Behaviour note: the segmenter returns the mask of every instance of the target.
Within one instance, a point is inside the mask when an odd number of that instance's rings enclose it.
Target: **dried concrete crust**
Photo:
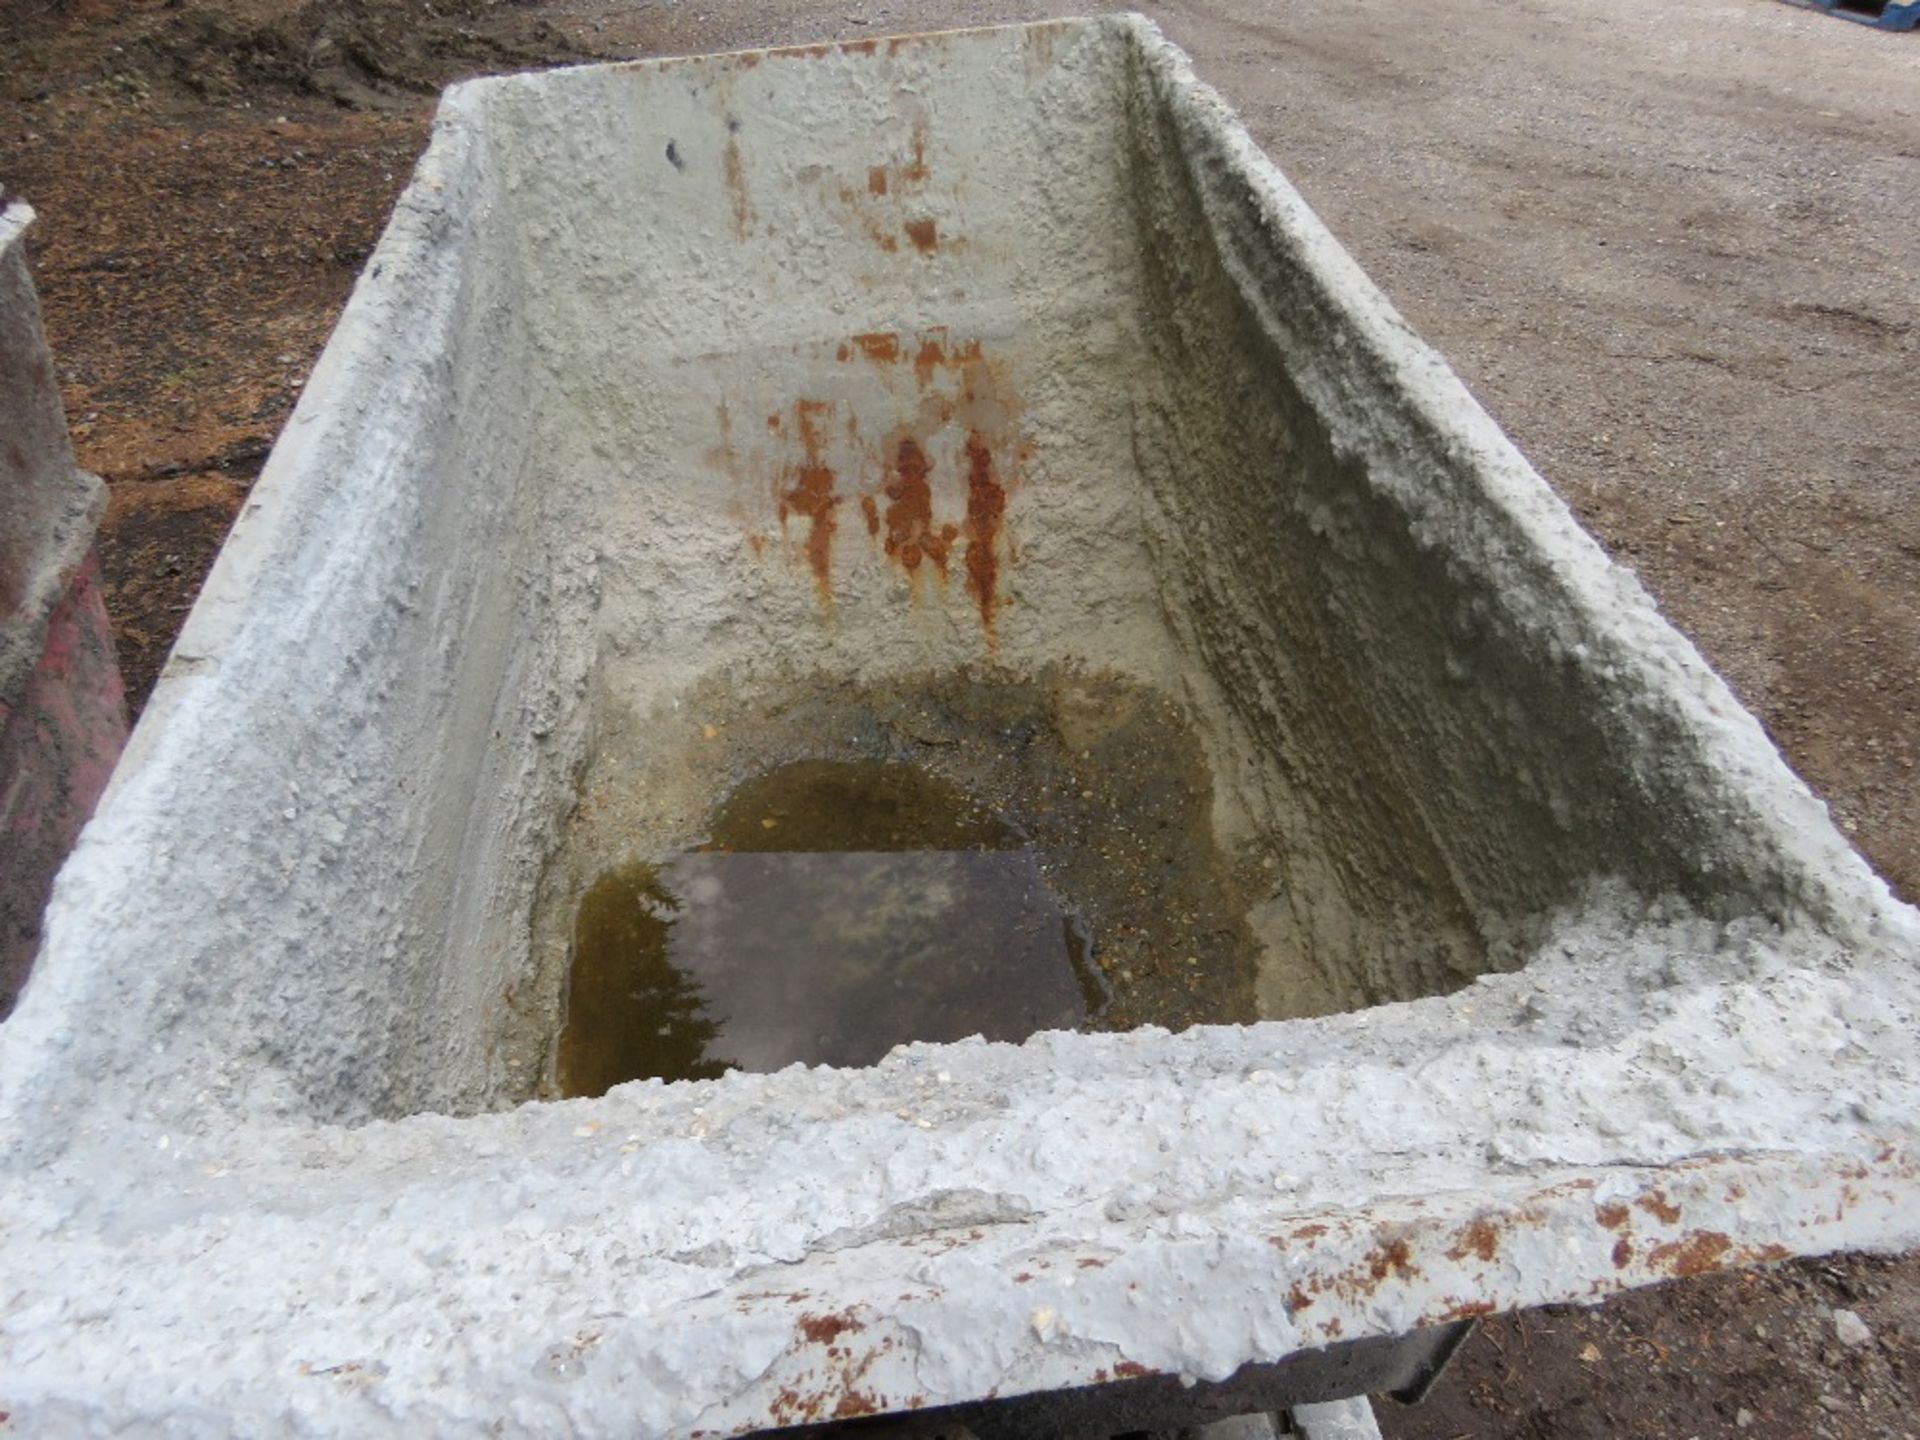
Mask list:
[[[1914,1132],[1920,920],[1893,900],[1701,659],[1587,538],[1446,368],[1403,324],[1179,56],[1143,20],[1113,19],[475,82],[448,94],[434,140],[201,599],[106,799],[59,882],[36,975],[0,1037],[0,1407],[27,1433],[715,1434],[1156,1373],[1215,1378],[1299,1348],[1792,1254],[1920,1243]],[[1275,858],[1268,1012],[1429,995],[1345,1014],[1240,1027],[904,1048],[868,1071],[795,1070],[508,1109],[501,990],[526,974],[539,866],[600,731],[682,725],[672,701],[699,678],[1061,659],[1122,668],[1184,696],[1209,737],[1223,836]],[[1008,478],[995,600],[859,548],[859,490],[905,436],[945,475],[983,465]],[[980,351],[919,386],[853,350],[881,335]]]
[[[105,487],[99,479],[75,467],[25,258],[24,236],[34,217],[29,206],[0,197],[0,704],[16,701],[40,654],[47,621],[87,555],[105,503]]]
[[[54,877],[104,785],[127,733],[121,688],[100,587],[92,539],[106,500],[103,482],[75,467],[58,389],[25,256],[24,235],[33,218],[29,207],[0,198],[0,1020],[8,1014],[37,947],[41,915]]]

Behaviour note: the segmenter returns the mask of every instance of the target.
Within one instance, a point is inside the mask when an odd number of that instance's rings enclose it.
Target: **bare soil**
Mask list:
[[[1907,899],[1920,897],[1920,428],[1911,421],[1920,342],[1920,35],[1889,35],[1764,0],[1426,0],[1172,1],[1148,5],[1415,325],[1442,350],[1570,504],[1730,681],[1865,853]],[[143,701],[198,586],[425,139],[435,89],[464,74],[570,60],[728,48],[1107,9],[1057,0],[771,0],[748,8],[710,0],[315,0],[0,0],[0,183],[40,210],[32,250],[80,459],[113,488],[102,546],[121,656],[135,705]],[[1920,1257],[1841,1257],[1639,1291],[1591,1310],[1555,1309],[1489,1320],[1423,1407],[1381,1410],[1390,1437],[1919,1436]],[[1835,1331],[1834,1308],[1856,1310],[1872,1338],[1850,1346]]]

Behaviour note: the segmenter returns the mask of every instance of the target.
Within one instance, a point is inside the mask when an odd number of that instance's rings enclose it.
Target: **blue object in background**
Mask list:
[[[1920,26],[1920,0],[1906,0],[1905,4],[1892,0],[1880,0],[1879,4],[1870,0],[1787,0],[1805,8],[1814,8],[1837,17],[1891,31],[1910,31]]]

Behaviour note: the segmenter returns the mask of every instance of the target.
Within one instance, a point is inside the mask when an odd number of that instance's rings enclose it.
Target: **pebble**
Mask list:
[[[1850,1347],[1862,1347],[1873,1341],[1872,1331],[1858,1314],[1851,1309],[1837,1308],[1831,1312],[1836,1335],[1841,1342]]]

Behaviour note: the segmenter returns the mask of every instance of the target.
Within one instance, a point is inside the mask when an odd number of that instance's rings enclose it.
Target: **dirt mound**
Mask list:
[[[171,85],[216,103],[279,94],[323,97],[352,108],[410,106],[455,80],[476,74],[588,57],[553,25],[531,12],[539,0],[438,0],[426,6],[400,0],[312,0],[289,13],[249,15],[240,7],[182,8],[167,14],[156,27],[108,57],[109,73],[150,85]]]

